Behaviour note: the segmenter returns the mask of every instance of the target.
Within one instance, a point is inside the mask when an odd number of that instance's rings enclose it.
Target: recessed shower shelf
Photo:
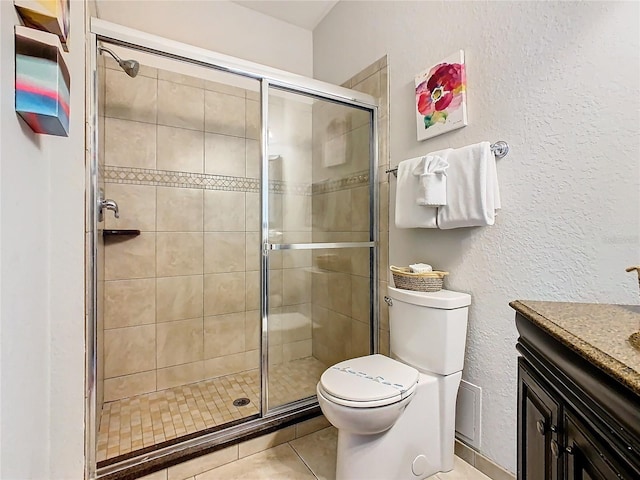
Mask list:
[[[134,229],[112,229],[106,230],[106,228],[103,232],[103,237],[121,237],[125,236],[132,237],[140,235],[140,230]]]

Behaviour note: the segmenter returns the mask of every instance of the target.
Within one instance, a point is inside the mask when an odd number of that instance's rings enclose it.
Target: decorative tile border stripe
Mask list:
[[[125,167],[105,166],[103,176],[105,183],[111,183],[145,185],[202,189],[249,192],[259,192],[259,180],[250,178],[213,175],[194,173]]]
[[[312,194],[319,194],[331,192],[363,186],[369,184],[369,171],[361,171],[350,175],[350,176],[335,180],[329,180],[313,184],[312,189]]]
[[[255,178],[228,176],[196,173],[113,166],[100,167],[100,174],[106,183],[142,185],[200,189],[260,193],[260,180]],[[270,181],[269,186],[270,193],[299,195],[306,196],[331,192],[368,185],[369,181],[369,171],[361,171],[344,178],[320,182],[313,185],[280,181]]]
[[[312,191],[310,184],[295,183],[280,181],[269,181],[269,187],[270,193],[287,194],[306,196],[312,196]]]
[[[100,173],[106,183],[128,184],[158,186],[186,188],[214,190],[250,192],[260,193],[260,180],[255,178],[229,176],[148,169],[129,167],[105,166],[100,169]],[[289,182],[273,181],[270,184],[270,192],[280,194],[311,195],[310,184],[293,184]]]

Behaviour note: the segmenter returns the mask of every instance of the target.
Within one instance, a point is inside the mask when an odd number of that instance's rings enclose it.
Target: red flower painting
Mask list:
[[[424,75],[416,79],[416,105],[418,114],[421,118],[422,128],[427,129],[438,123],[445,124],[451,113],[459,109],[464,100],[464,93],[466,88],[465,67],[464,63],[455,63],[443,62],[434,66]],[[466,117],[462,126],[466,124]]]

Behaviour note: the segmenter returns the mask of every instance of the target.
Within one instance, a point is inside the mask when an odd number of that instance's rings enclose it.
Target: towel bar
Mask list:
[[[507,142],[503,141],[498,141],[490,145],[491,152],[492,151],[497,159],[504,158],[508,154],[509,150],[509,146]],[[386,170],[385,173],[392,173],[396,178],[397,176],[398,167]]]

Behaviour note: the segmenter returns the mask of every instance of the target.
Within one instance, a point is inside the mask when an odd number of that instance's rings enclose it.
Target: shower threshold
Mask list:
[[[101,413],[97,449],[98,467],[105,466],[144,452],[149,451],[205,433],[236,425],[246,420],[258,417],[260,410],[260,378],[258,368],[238,373],[197,382],[105,403]],[[277,406],[315,395],[316,382],[327,366],[313,357],[306,357],[270,367],[269,405]],[[246,405],[234,406],[234,401],[243,398],[250,400]]]

